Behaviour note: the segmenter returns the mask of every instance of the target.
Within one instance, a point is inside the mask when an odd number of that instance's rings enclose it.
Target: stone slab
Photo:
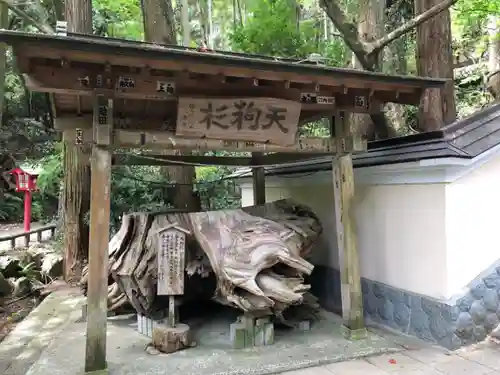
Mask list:
[[[101,370],[92,371],[88,372],[85,372],[85,375],[107,375],[109,374],[109,370],[107,369],[103,369]]]
[[[354,330],[342,324],[341,329],[342,333],[344,337],[350,340],[357,340],[364,339],[367,337],[368,333],[366,328],[356,329]]]
[[[350,341],[343,338],[340,331],[341,319],[325,311],[321,320],[315,323],[307,334],[294,330],[275,330],[275,345],[235,350],[230,348],[229,339],[229,326],[234,317],[230,319],[216,314],[207,318],[197,329],[192,325],[198,346],[168,355],[150,355],[145,352],[145,346],[150,342],[149,338],[137,332],[135,316],[108,318],[107,362],[110,373],[114,375],[160,375],[171,374],[194,375],[256,375],[271,374],[315,366],[382,353],[402,351],[402,347],[380,335],[370,332],[366,340]],[[56,375],[83,374],[85,348],[85,323],[77,322],[67,326],[57,339],[53,341],[37,362],[32,366],[26,375]],[[71,348],[72,356],[68,356],[68,348]]]
[[[78,288],[65,288],[54,292],[50,295],[22,321],[17,325],[14,329],[0,344],[0,374],[5,375],[21,375],[25,373],[39,357],[43,351],[55,338],[59,336],[64,329],[72,324],[81,317],[81,308],[85,299]]]

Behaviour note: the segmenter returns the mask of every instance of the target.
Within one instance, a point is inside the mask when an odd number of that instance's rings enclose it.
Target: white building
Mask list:
[[[437,131],[371,143],[368,152],[354,157],[356,189],[356,212],[358,244],[366,318],[416,336],[453,348],[483,339],[499,322],[500,314],[500,235],[500,103]],[[291,166],[274,167],[266,169],[266,200],[271,201],[284,198],[292,198],[311,207],[322,220],[324,233],[312,260],[316,267],[312,278],[313,288],[325,307],[335,311],[340,311],[340,289],[331,168],[331,160],[317,158]],[[240,179],[243,206],[253,205],[253,191],[250,171]]]

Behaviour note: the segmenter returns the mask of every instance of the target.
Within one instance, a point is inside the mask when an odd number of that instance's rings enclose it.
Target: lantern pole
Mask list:
[[[24,203],[24,229],[25,233],[30,231],[31,219],[32,193],[30,189],[29,188],[25,190]]]

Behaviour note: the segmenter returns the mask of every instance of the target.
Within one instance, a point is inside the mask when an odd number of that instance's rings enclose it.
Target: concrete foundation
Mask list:
[[[365,340],[352,341],[346,340],[341,333],[341,318],[325,311],[322,319],[312,325],[308,333],[296,329],[274,330],[274,344],[270,346],[257,346],[236,350],[231,348],[229,326],[235,319],[218,313],[187,323],[192,327],[194,338],[199,346],[168,354],[149,355],[144,349],[152,339],[137,332],[137,320],[135,315],[108,318],[107,359],[109,373],[115,375],[158,375],[171,374],[194,375],[255,375],[272,374],[382,353],[401,351],[403,348],[393,340],[371,332]],[[56,375],[83,374],[86,324],[81,321],[69,324],[49,345],[27,375]],[[265,326],[270,323],[259,322],[259,326]]]

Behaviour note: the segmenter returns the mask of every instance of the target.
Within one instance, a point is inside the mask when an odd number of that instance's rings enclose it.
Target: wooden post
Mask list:
[[[356,226],[354,200],[354,180],[352,154],[340,154],[333,162],[332,166],[336,222],[340,272],[341,276],[342,314],[344,320],[343,333],[348,339],[356,339],[365,338],[367,333],[364,325],[360,270],[356,236]],[[347,136],[349,123],[345,121],[346,125],[343,129],[340,113],[337,112],[335,118],[335,136],[340,140],[342,135]],[[339,150],[342,150],[342,145],[338,144]]]
[[[109,233],[111,175],[112,152],[106,147],[112,143],[112,127],[113,103],[111,99],[107,99],[102,96],[96,96],[94,102],[94,114],[93,129],[94,143],[92,147],[91,164],[91,193],[89,251],[87,310],[87,323],[85,373],[102,374],[107,374],[106,349],[107,319],[108,269],[108,255]]]
[[[264,167],[258,167],[256,168],[252,168],[253,192],[254,202],[253,204],[256,205],[265,204],[266,200],[265,189],[265,171]],[[253,163],[260,164],[263,154],[264,153],[254,152],[252,154],[252,159]]]

